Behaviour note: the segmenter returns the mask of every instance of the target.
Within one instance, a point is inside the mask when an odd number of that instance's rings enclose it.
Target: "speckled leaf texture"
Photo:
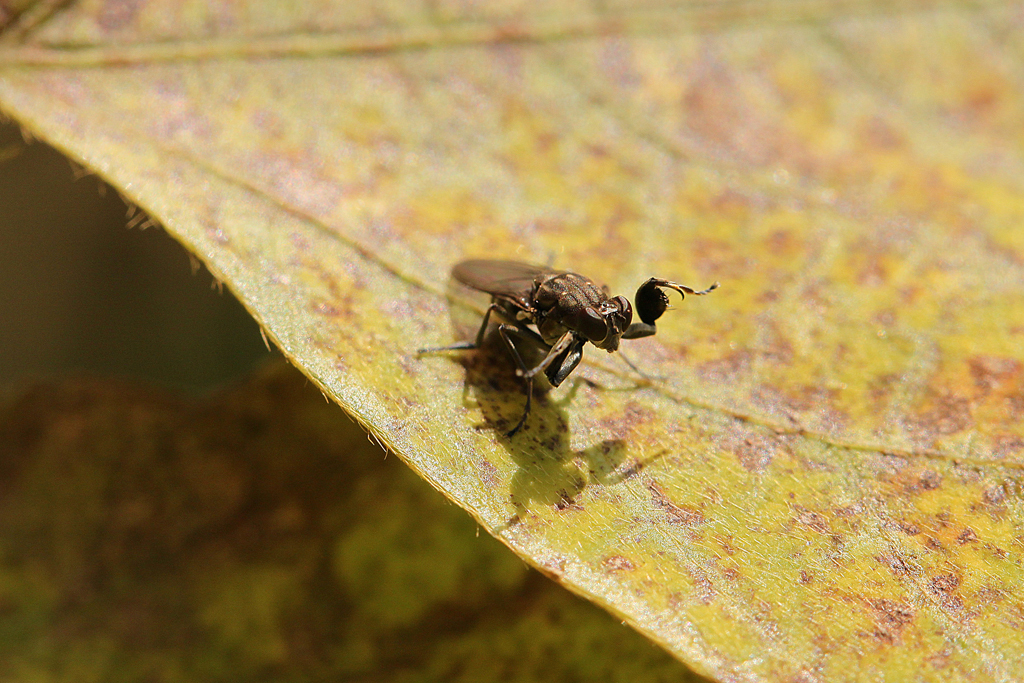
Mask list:
[[[0,52],[0,109],[104,178],[161,222],[235,292],[289,358],[388,447],[516,552],[560,583],[606,607],[701,673],[722,681],[1011,681],[1024,671],[1024,605],[1022,591],[1024,411],[1024,5],[1015,3],[747,2],[465,3],[82,0],[27,11],[8,24]],[[628,296],[650,275],[722,289],[704,298],[674,299],[655,337],[623,344],[646,380],[614,356],[589,347],[585,365],[558,390],[538,393],[527,429],[509,440],[524,398],[503,350],[417,357],[417,347],[443,345],[472,335],[487,300],[450,283],[451,265],[473,256],[550,263],[584,273]]]

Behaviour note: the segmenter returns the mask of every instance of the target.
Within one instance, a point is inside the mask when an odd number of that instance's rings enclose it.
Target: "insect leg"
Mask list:
[[[506,436],[510,437],[517,433],[524,425],[529,414],[532,400],[533,377],[538,373],[542,371],[558,356],[566,351],[566,349],[573,340],[573,333],[566,333],[549,351],[543,360],[532,369],[528,369],[512,340],[512,336],[537,342],[539,337],[530,329],[507,324],[501,324],[498,329],[501,336],[517,364],[517,375],[525,378],[527,403],[523,415],[519,422]]]
[[[492,312],[496,312],[502,316],[503,310],[497,303],[491,303],[484,315],[481,325],[474,341],[465,341],[442,347],[435,347],[420,349],[416,353],[423,354],[454,350],[472,350],[480,347],[483,341],[489,323],[489,319]]]
[[[538,365],[533,368],[528,370],[521,366],[517,374],[531,378],[548,367],[553,360],[565,351],[568,346],[573,342],[574,338],[572,332],[566,332],[550,349],[546,356]]]
[[[526,404],[523,415],[515,427],[507,434],[508,438],[514,436],[524,425],[530,412],[532,402],[533,374],[526,366],[512,339],[513,336],[532,341],[536,341],[531,330],[508,324],[503,324],[498,327],[499,334],[509,350],[517,366],[517,374],[526,378]]]

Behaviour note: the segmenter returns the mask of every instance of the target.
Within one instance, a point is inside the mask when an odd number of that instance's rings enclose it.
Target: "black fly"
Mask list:
[[[589,342],[609,352],[617,350],[621,339],[634,339],[654,335],[656,331],[655,321],[667,310],[669,298],[661,288],[673,289],[681,294],[704,295],[718,288],[718,282],[702,292],[668,280],[650,278],[636,291],[635,300],[639,322],[632,323],[633,309],[624,296],[609,297],[607,288],[598,287],[590,278],[574,273],[505,260],[469,260],[457,264],[451,272],[454,278],[467,286],[491,294],[492,301],[484,316],[475,340],[435,349],[424,349],[419,352],[476,349],[482,344],[491,314],[495,313],[508,322],[498,325],[498,332],[516,363],[518,375],[526,379],[526,405],[522,418],[508,434],[510,438],[523,427],[530,412],[534,376],[543,371],[552,385],[558,387],[581,361],[585,344]],[[547,353],[533,369],[526,367],[516,343],[535,344]]]

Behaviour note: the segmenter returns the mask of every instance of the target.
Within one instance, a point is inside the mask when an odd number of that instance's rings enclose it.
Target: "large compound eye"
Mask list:
[[[605,319],[593,307],[587,307],[582,312],[577,321],[579,330],[586,338],[595,344],[604,340],[608,334],[608,325]]]

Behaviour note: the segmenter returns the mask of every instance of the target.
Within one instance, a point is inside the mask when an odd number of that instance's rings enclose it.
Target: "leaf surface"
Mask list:
[[[783,2],[524,7],[516,5],[312,4],[297,12],[274,12],[275,3],[76,2],[5,42],[0,55],[0,106],[32,131],[99,173],[157,218],[231,287],[291,360],[386,445],[514,550],[567,587],[606,606],[700,672],[725,680],[1013,679],[1023,659],[1021,464],[1024,459],[1024,251],[1020,4],[953,6]],[[470,257],[512,258],[570,268],[628,295],[651,274],[720,290],[676,305],[659,323],[659,335],[623,346],[650,382],[591,346],[577,379],[537,399],[526,431],[511,440],[503,436],[522,413],[521,387],[500,347],[464,356],[417,356],[416,349],[471,337],[487,302],[447,280],[452,264]]]

